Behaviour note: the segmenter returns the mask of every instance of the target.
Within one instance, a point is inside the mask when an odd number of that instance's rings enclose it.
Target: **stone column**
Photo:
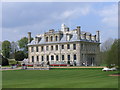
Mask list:
[[[81,65],[80,61],[81,63],[80,58],[80,43],[77,43],[76,45],[77,57],[77,61],[76,59],[77,66],[80,66]]]
[[[41,61],[41,55],[39,55],[39,64]]]
[[[47,57],[46,59],[47,55],[45,53],[44,56],[44,61],[46,65]]]
[[[34,54],[34,63],[36,63],[37,59],[36,61],[37,57],[36,54],[35,56]]]

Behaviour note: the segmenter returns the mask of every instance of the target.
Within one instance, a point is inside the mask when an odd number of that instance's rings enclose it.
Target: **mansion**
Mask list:
[[[28,59],[29,63],[38,63],[42,62],[46,63],[49,62],[49,64],[69,64],[75,66],[94,66],[99,65],[99,58],[98,58],[100,50],[100,36],[99,31],[96,31],[96,35],[92,35],[91,33],[87,32],[81,31],[81,27],[79,26],[76,27],[76,29],[70,30],[71,29],[64,24],[62,24],[60,30],[56,31],[54,29],[48,30],[50,31],[43,33],[45,34],[40,34],[36,35],[36,36],[32,41],[31,38],[31,32],[28,32]]]

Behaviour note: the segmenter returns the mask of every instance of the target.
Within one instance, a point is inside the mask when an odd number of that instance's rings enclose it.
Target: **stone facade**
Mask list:
[[[68,30],[70,29],[64,24],[62,24],[61,27],[62,28],[58,31],[53,30],[55,29],[50,30],[47,32],[43,34],[36,35],[36,37],[31,42],[31,34],[29,31],[28,36],[28,50],[29,56],[28,54],[29,62],[30,63],[38,63],[43,62],[45,63],[49,61],[51,65],[52,64],[68,64],[68,63],[72,65],[83,66],[83,65],[87,66],[91,66],[98,65],[99,58],[98,57],[100,49],[100,38],[99,31],[96,32],[96,35],[92,35],[91,33],[87,32],[81,31],[81,27],[79,25],[76,29],[72,30]]]

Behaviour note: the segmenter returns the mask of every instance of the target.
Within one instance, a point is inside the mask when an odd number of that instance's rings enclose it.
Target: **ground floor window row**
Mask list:
[[[47,55],[45,59],[45,56],[43,56],[45,55],[41,56],[41,58],[38,56],[34,57],[36,56],[32,56],[32,62],[34,62],[36,58],[36,61],[47,61],[51,60],[52,61],[57,60],[55,61],[61,60],[65,60],[65,55],[61,55],[61,57],[58,55]],[[73,60],[77,60],[77,55],[75,53],[73,56]],[[71,59],[71,55],[67,55],[67,60],[70,61]]]

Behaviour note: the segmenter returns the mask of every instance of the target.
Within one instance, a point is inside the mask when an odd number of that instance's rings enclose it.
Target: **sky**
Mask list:
[[[0,28],[2,28],[2,33],[1,31],[0,34],[2,34],[2,41],[7,40],[11,41],[15,41],[19,40],[23,37],[27,36],[27,32],[31,32],[33,37],[38,34],[42,34],[50,29],[55,29],[56,31],[60,30],[61,25],[63,22],[66,26],[70,27],[70,30],[74,29],[78,26],[81,26],[81,30],[83,31],[90,32],[94,35],[95,35],[97,30],[101,31],[100,32],[101,42],[103,42],[108,39],[111,38],[117,38],[118,36],[118,3],[116,2],[3,2],[2,5],[2,27],[0,25]]]

